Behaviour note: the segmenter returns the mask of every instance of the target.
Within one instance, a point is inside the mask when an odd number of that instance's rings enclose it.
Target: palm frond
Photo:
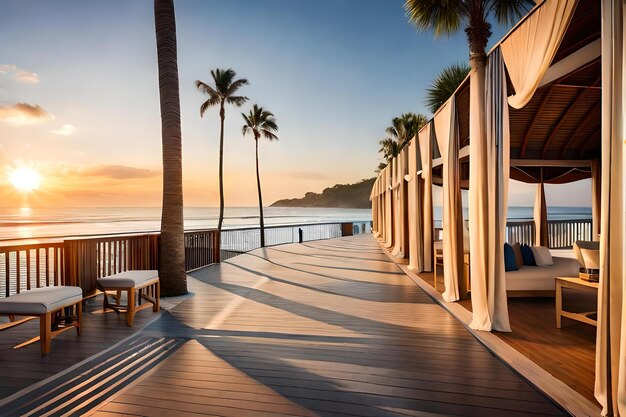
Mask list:
[[[234,95],[237,91],[238,89],[245,85],[249,84],[247,79],[238,79],[230,84],[228,87],[226,94],[230,96]]]
[[[208,108],[213,107],[220,104],[220,100],[221,101],[219,96],[211,96],[210,98],[203,103],[202,104],[200,108],[200,114],[202,118],[204,114],[208,109]]]
[[[214,96],[215,95],[219,95],[217,91],[212,87],[205,83],[199,80],[196,80],[195,83],[197,89],[204,93],[208,95]]]
[[[255,135],[255,139],[258,139],[261,135],[269,140],[278,140],[276,133],[278,129],[277,123],[273,113],[255,104],[254,105],[247,115],[242,114],[247,125],[244,128],[244,135],[247,130],[252,130]]]
[[[404,6],[406,15],[410,22],[414,24],[418,29],[424,31],[433,30],[436,37],[451,34],[457,31],[461,28],[463,21],[467,19],[467,8],[466,1],[460,0],[406,0]]]
[[[262,132],[264,137],[267,139],[271,141],[274,140],[278,140],[278,139],[277,135],[266,129],[262,129],[261,132]]]
[[[501,25],[511,25],[516,23],[519,19],[525,15],[534,7],[535,3],[533,0],[491,0],[490,3],[488,12],[492,13]]]
[[[211,71],[211,74],[214,80],[216,86],[216,90],[221,94],[225,96],[227,95],[228,89],[236,75],[235,71],[231,69],[216,69]]]
[[[248,99],[248,97],[244,96],[226,96],[226,100],[225,98],[226,103],[234,105],[237,107],[239,107],[245,103]]]
[[[427,90],[427,94],[426,103],[430,110],[434,113],[451,97],[461,83],[466,77],[470,70],[469,66],[460,63],[451,65],[443,69],[431,86]]]

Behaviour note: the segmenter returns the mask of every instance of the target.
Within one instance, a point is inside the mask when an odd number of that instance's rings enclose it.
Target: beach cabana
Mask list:
[[[582,0],[548,0],[541,2],[489,52],[484,80],[473,73],[419,134],[417,142],[419,155],[434,155],[426,148],[433,143],[425,138],[434,130],[441,164],[435,154],[430,162],[422,160],[420,176],[425,179],[425,170],[430,171],[433,184],[440,181],[444,189],[444,269],[446,288],[444,299],[451,301],[459,297],[461,251],[459,247],[462,217],[456,201],[461,186],[461,169],[456,162],[469,152],[469,198],[471,299],[473,318],[471,325],[474,329],[509,331],[503,252],[507,222],[506,204],[509,178],[537,185],[534,243],[546,245],[548,239],[545,200],[545,184],[561,184],[591,177],[593,220],[590,236],[595,239],[599,232],[601,252],[601,276],[599,288],[595,396],[607,415],[626,414],[626,348],[623,309],[625,272],[623,247],[625,218],[623,148],[624,144],[623,105],[623,7],[622,2]],[[464,143],[464,135],[457,130],[463,117],[469,117],[468,145]],[[466,105],[461,104],[461,93],[466,90],[481,93],[472,95]],[[422,250],[424,254],[431,244],[422,232]],[[423,200],[421,218],[426,215]]]

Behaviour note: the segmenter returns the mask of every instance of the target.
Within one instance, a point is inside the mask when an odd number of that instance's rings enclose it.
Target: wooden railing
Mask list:
[[[530,246],[534,245],[535,239],[535,226],[534,221],[511,221],[507,222],[506,229],[506,241],[511,244],[518,242],[521,244],[526,244]]]
[[[64,258],[64,243],[55,243],[43,244],[13,245],[0,247],[0,297],[7,297],[25,290],[53,285],[60,285],[65,283]]]
[[[56,240],[45,243],[0,245],[0,297],[6,297],[28,289],[54,285],[71,285],[80,286],[86,295],[96,292],[98,278],[127,270],[140,269],[159,269],[159,243],[160,235],[156,233],[143,233],[141,234],[125,234]],[[219,242],[216,229],[188,231],[184,234],[185,250],[185,267],[187,272],[210,265],[230,256],[260,247],[259,228],[243,228],[222,231],[221,250],[218,246]],[[271,226],[266,229],[266,245],[275,245],[285,243],[323,239],[342,236],[342,223],[329,223],[325,224],[307,224],[283,226]],[[371,222],[346,223],[348,229],[354,233],[371,232]]]
[[[548,247],[551,249],[567,249],[572,248],[574,243],[578,240],[592,240],[592,219],[570,219],[566,220],[548,220]],[[507,231],[506,236],[508,244],[518,242],[522,244],[527,244],[531,246],[535,244],[535,226],[534,221],[511,221],[507,223]]]
[[[204,230],[200,231],[185,232],[185,261],[186,271],[192,271],[220,261],[220,252],[218,247],[217,230]]]
[[[592,235],[592,219],[577,219],[575,220],[553,220],[548,222],[548,242],[550,248],[558,249],[571,248],[577,240],[593,240]]]

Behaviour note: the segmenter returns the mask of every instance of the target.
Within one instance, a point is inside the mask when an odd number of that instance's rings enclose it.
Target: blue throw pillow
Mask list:
[[[505,242],[504,249],[504,250],[505,271],[513,271],[518,270],[518,268],[516,260],[515,253],[512,247],[512,246]]]
[[[526,244],[523,244],[521,248],[522,255],[523,261],[523,265],[534,266],[536,266],[536,262],[534,256],[534,255],[530,247]]]

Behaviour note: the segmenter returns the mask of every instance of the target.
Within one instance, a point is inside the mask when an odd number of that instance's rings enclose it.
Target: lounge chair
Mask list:
[[[9,316],[12,322],[8,326],[4,326],[2,330],[9,328],[27,321],[27,319],[14,321],[15,316],[23,316],[40,317],[40,336],[17,346],[21,347],[36,341],[40,341],[42,355],[49,354],[51,345],[51,339],[61,333],[72,328],[76,328],[78,335],[81,336],[82,320],[82,288],[73,286],[57,286],[32,289],[0,300],[0,315]],[[70,309],[68,320],[58,320],[58,327],[52,331],[53,319],[62,309]]]
[[[159,312],[160,287],[158,271],[154,270],[134,270],[119,273],[104,277],[98,279],[98,287],[104,294],[103,307],[104,311],[114,311],[118,313],[126,312],[127,326],[132,326],[137,312],[146,308],[152,307],[154,312]],[[107,291],[117,291],[115,303],[109,302]],[[127,305],[120,304],[121,300],[121,291],[127,291]],[[142,301],[147,301],[147,303],[142,303]]]

